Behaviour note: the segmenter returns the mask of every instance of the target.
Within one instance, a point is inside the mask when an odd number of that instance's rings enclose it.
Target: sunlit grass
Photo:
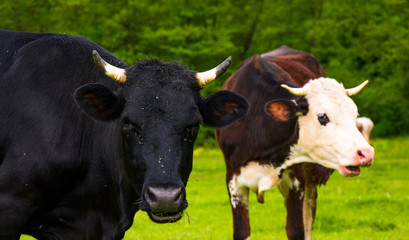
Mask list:
[[[376,152],[374,165],[369,168],[363,168],[360,177],[346,178],[335,172],[328,183],[319,189],[317,214],[313,232],[313,239],[323,240],[328,239],[386,239],[408,239],[409,232],[409,138],[399,138],[395,139],[380,139],[372,141]],[[124,239],[136,240],[157,239],[196,239],[213,240],[232,239],[232,218],[225,181],[225,169],[224,162],[221,152],[217,149],[202,149],[195,150],[194,167],[187,189],[187,195],[189,206],[184,216],[179,222],[171,224],[156,224],[150,221],[146,213],[142,212],[137,212],[132,228],[128,230]],[[252,231],[252,239],[286,239],[285,226],[285,218],[286,214],[283,199],[277,189],[266,193],[265,204],[259,204],[254,193],[250,195],[250,215]]]

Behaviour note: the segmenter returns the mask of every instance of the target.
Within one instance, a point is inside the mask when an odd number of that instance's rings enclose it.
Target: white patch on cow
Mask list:
[[[229,191],[231,196],[230,195],[231,204],[233,208],[236,208],[236,206],[238,191],[237,176],[236,178],[235,174],[228,184]]]
[[[248,208],[248,188],[239,184],[238,182],[238,178],[235,174],[228,184],[228,189],[229,187],[231,205],[234,209],[235,208],[239,205],[243,206],[247,208]]]
[[[259,202],[264,203],[264,192],[271,189],[277,185],[280,181],[279,177],[280,169],[282,168],[275,168],[271,165],[261,165],[257,162],[251,162],[240,169],[240,174],[237,178],[237,181],[240,186],[244,186],[257,194]]]
[[[278,186],[279,189],[283,196],[288,196],[288,195],[290,191],[291,190],[295,188],[297,190],[295,191],[300,191],[300,183],[296,178],[292,177],[291,176],[291,170],[287,170],[282,173],[282,177],[279,185]],[[301,199],[303,195],[303,192],[301,192]]]
[[[295,188],[296,191],[300,191],[300,184],[301,184],[297,178],[291,178],[289,174],[290,171],[284,171],[282,177],[279,187],[284,196],[288,195],[289,191]],[[304,195],[304,191],[302,191],[301,190],[299,199],[301,200],[302,199]]]
[[[307,92],[306,98],[308,102],[309,108],[307,115],[299,117],[298,121],[299,125],[299,138],[297,142],[291,149],[289,158],[281,168],[285,168],[298,163],[306,162],[317,163],[329,168],[336,169],[344,175],[339,166],[356,166],[360,164],[356,156],[359,149],[366,149],[373,153],[373,149],[364,138],[358,130],[356,126],[356,119],[358,114],[356,105],[346,94],[345,88],[334,79],[324,78],[320,78],[316,80],[312,80],[303,87]],[[326,113],[330,121],[325,126],[320,124],[317,118],[318,114]]]
[[[294,178],[293,184],[293,188],[297,189],[295,190],[298,191],[299,191],[300,185],[300,181],[299,183],[298,179]]]
[[[248,199],[249,189],[257,194],[258,200],[260,203],[264,203],[264,192],[271,189],[277,185],[280,181],[279,177],[280,169],[282,168],[275,168],[270,165],[261,165],[257,162],[251,162],[240,169],[240,174],[234,175],[228,184],[230,195],[231,204],[234,209],[240,204],[248,208]]]
[[[278,184],[279,178],[278,179],[279,172],[277,172],[277,169],[270,165],[261,165],[257,162],[251,162],[240,169],[240,174],[238,177],[238,181],[240,185],[248,187],[250,189],[254,192],[269,190]]]

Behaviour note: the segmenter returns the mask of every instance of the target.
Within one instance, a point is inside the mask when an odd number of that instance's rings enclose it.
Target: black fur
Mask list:
[[[149,212],[143,192],[149,187],[181,188],[183,201],[179,210],[183,211],[187,206],[185,189],[192,167],[193,145],[197,135],[198,124],[202,122],[216,127],[226,126],[247,112],[247,103],[242,96],[228,92],[217,93],[206,100],[199,93],[200,88],[195,78],[195,72],[176,62],[165,63],[155,59],[148,59],[133,66],[129,66],[96,44],[82,37],[54,34],[25,33],[0,30],[0,217],[0,239],[18,239],[22,233],[29,234],[40,239],[121,239],[132,224],[134,214],[141,208]],[[98,51],[102,58],[112,65],[126,69],[127,80],[123,85],[109,78],[94,64],[92,50]],[[227,103],[236,102],[238,109],[219,113],[217,122],[211,110]]]

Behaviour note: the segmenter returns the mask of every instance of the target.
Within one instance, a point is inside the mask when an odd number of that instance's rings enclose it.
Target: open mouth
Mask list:
[[[160,212],[148,212],[148,214],[152,221],[156,222],[157,223],[172,223],[177,221],[181,219],[182,215],[182,212],[180,211],[178,212],[164,212],[166,213]]]
[[[356,176],[360,175],[360,167],[358,166],[345,166],[339,165],[340,173],[345,176]]]

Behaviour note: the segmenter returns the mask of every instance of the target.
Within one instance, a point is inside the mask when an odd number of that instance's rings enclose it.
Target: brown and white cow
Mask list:
[[[287,211],[287,235],[289,239],[310,239],[316,208],[317,185],[325,184],[334,168],[345,176],[355,176],[360,174],[360,167],[368,167],[373,163],[374,150],[356,128],[357,107],[349,96],[356,94],[365,86],[366,82],[352,89],[346,89],[334,79],[327,78],[317,60],[311,55],[283,46],[273,51],[247,59],[236,72],[226,82],[222,88],[236,92],[247,98],[250,104],[250,111],[240,120],[226,128],[216,130],[216,137],[223,152],[226,164],[226,179],[233,215],[234,239],[250,239],[250,230],[248,208],[249,189],[256,193],[260,203],[264,203],[264,191],[271,189],[277,185],[285,199]]]

